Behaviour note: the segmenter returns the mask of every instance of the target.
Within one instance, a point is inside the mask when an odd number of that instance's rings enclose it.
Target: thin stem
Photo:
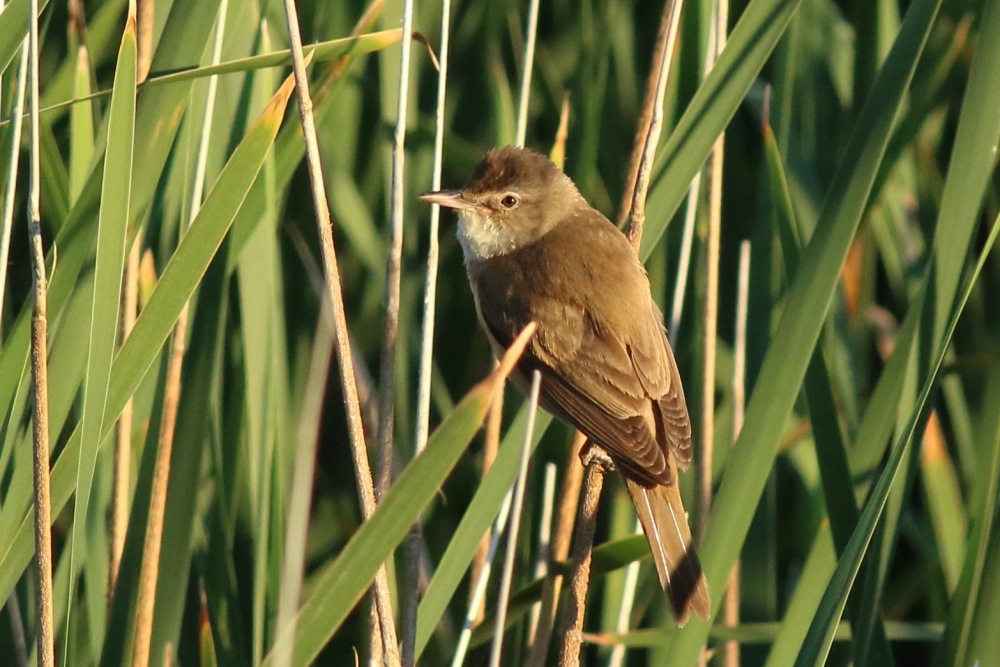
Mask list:
[[[332,307],[335,331],[335,343],[347,418],[348,429],[362,515],[366,521],[375,513],[375,498],[370,465],[368,459],[343,298],[343,294],[332,231],[332,227],[319,153],[312,103],[302,50],[302,43],[297,14],[294,0],[283,0],[293,61],[293,70],[299,102],[300,117],[320,240],[327,291]],[[379,621],[378,626],[385,652],[384,660],[391,665],[399,664],[395,626],[385,569],[382,565],[376,573],[373,593]]]
[[[403,236],[405,140],[409,84],[409,61],[412,28],[413,0],[404,0],[403,15],[403,36],[401,42],[400,77],[398,89],[397,114],[392,152],[392,163],[389,252],[386,271],[385,319],[382,343],[379,382],[379,425],[377,438],[379,455],[377,493],[380,498],[388,491],[391,481],[393,446],[395,388],[395,360],[398,332],[400,297],[402,241]]]
[[[705,264],[706,278],[703,314],[701,424],[701,442],[698,465],[699,472],[698,497],[696,520],[698,534],[703,536],[711,503],[713,458],[714,454],[714,418],[716,349],[718,312],[719,258],[721,234],[721,211],[724,141],[724,132],[716,140],[713,146],[708,174],[709,182],[709,214],[705,247],[706,257]],[[718,55],[724,46],[729,3],[724,0],[717,0],[713,7],[709,54],[705,71],[710,71]]]
[[[515,481],[512,518],[507,537],[507,546],[495,621],[495,627],[490,659],[490,667],[499,667],[506,622],[506,616],[510,593],[514,563],[516,556],[518,534],[527,478],[527,472],[538,405],[541,376],[540,371],[534,370],[532,377],[524,439],[520,458],[518,475]]]
[[[136,609],[135,634],[131,664],[136,667],[144,667],[148,664],[151,645],[152,623],[162,541],[162,533],[169,477],[170,459],[180,391],[180,380],[183,361],[188,314],[188,307],[186,303],[175,324],[167,366],[161,423],[158,440],[151,491],[149,515],[146,531]]]
[[[29,69],[30,151],[30,184],[28,200],[28,219],[30,252],[32,261],[34,302],[31,331],[31,357],[34,398],[33,425],[33,478],[35,513],[35,557],[38,577],[36,642],[39,666],[54,667],[54,646],[53,617],[49,431],[48,416],[47,321],[47,278],[41,232],[40,187],[39,63],[38,0],[29,0],[29,39],[30,65]]]
[[[503,400],[504,395],[502,386],[498,386],[487,419],[484,442],[481,472],[481,480],[485,479],[496,457],[499,447],[501,433]],[[475,579],[488,560],[488,549],[491,539],[491,532],[487,530],[482,537],[473,558],[471,569],[471,577]],[[485,609],[481,601],[475,616],[477,622],[482,619]]]
[[[487,585],[492,569],[492,564],[495,553],[509,517],[512,500],[512,491],[508,491],[503,498],[495,524],[490,533],[487,548],[487,554],[483,566],[472,579],[475,583],[472,588],[469,606],[456,647],[456,651],[451,663],[451,667],[460,667],[464,661],[469,645],[473,628],[476,623],[485,595]]]
[[[0,314],[3,310],[10,238],[13,222],[13,211],[21,146],[21,139],[25,93],[28,86],[29,43],[26,38],[22,43],[14,105],[12,111],[12,126],[10,152],[6,182],[4,186],[2,220],[0,224]]]
[[[662,35],[664,42],[662,51],[658,45],[657,52],[661,55],[652,108],[649,114],[648,127],[640,126],[639,134],[645,131],[643,147],[638,164],[632,192],[629,224],[626,234],[634,249],[638,251],[641,240],[645,217],[645,204],[653,163],[663,124],[663,106],[667,79],[671,65],[683,0],[667,0],[661,25],[666,23],[666,32]]]
[[[429,434],[429,420],[436,306],[436,290],[439,260],[439,240],[440,206],[435,204],[431,207],[427,264],[424,293],[419,366],[417,410],[414,456],[419,455],[425,448]],[[419,564],[422,540],[422,527],[419,518],[412,527],[407,539],[407,570],[402,593],[403,599],[401,615],[402,635],[402,661],[407,667],[415,663],[416,613],[419,601]],[[440,190],[443,157],[444,118],[448,68],[448,57],[450,26],[450,0],[443,0],[441,14],[440,70],[438,76],[432,180],[432,190]]]
[[[516,137],[516,145],[523,147],[525,143],[530,87],[532,76],[534,55],[536,42],[538,16],[539,10],[539,0],[530,0],[527,27],[527,34],[520,87],[520,93],[517,122]]]
[[[668,338],[671,348],[675,348],[684,305],[684,297],[687,291],[690,262],[700,189],[702,172],[700,170],[695,174],[688,191],[687,202],[677,274],[672,299],[672,305],[669,322],[667,326]]]
[[[631,613],[634,603],[638,580],[640,561],[633,561],[626,569],[621,602],[615,628],[617,633],[622,634],[628,631]],[[608,663],[608,667],[620,667],[624,662],[626,648],[624,644],[618,643],[613,647]],[[640,522],[637,518],[633,533],[641,533],[643,529]]]
[[[747,323],[750,257],[750,241],[743,241],[740,246],[734,343],[734,356],[733,393],[734,411],[731,443],[735,444],[744,420],[745,397],[746,333]],[[726,626],[734,627],[739,625],[739,605],[740,561],[736,560],[729,576],[724,602],[723,619]],[[737,667],[740,663],[740,648],[738,640],[725,643],[724,658],[727,667]]]
[[[181,376],[185,351],[189,306],[186,302],[174,326],[167,365],[161,421],[156,453],[137,602],[132,664],[138,667],[146,667],[150,657],[152,628],[165,510],[169,484],[170,462],[181,389]],[[204,192],[208,150],[218,82],[217,75],[209,78],[189,210],[189,218],[182,224],[184,234],[200,209]],[[218,10],[211,59],[213,64],[220,62],[228,0],[221,0]]]
[[[555,487],[557,470],[555,464],[550,462],[545,465],[542,501],[542,512],[539,527],[539,532],[536,559],[533,575],[536,580],[545,577],[548,571],[548,562],[547,558],[551,542],[551,532],[555,493]],[[532,606],[527,640],[529,644],[534,643],[542,606],[541,600]]]

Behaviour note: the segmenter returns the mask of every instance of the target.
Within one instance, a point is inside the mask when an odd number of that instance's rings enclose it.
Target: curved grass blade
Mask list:
[[[432,434],[425,450],[407,466],[384,497],[374,515],[359,528],[338,557],[318,578],[312,586],[313,592],[301,607],[292,626],[298,626],[293,634],[290,627],[279,629],[276,642],[263,665],[273,665],[276,656],[286,652],[292,644],[292,665],[309,665],[340,625],[373,580],[377,569],[403,540],[413,522],[435,495],[481,425],[498,386],[502,384],[534,332],[534,324],[529,324],[507,351],[498,368],[470,391]]]

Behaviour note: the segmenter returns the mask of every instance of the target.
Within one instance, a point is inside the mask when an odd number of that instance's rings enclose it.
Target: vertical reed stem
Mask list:
[[[39,58],[38,0],[29,0],[29,40],[30,62],[29,68],[30,110],[30,185],[28,201],[28,218],[30,251],[32,266],[34,302],[31,327],[31,359],[34,406],[33,411],[33,477],[35,516],[35,557],[38,577],[36,642],[39,666],[54,667],[50,475],[48,405],[47,330],[47,278],[41,233],[40,198]]]

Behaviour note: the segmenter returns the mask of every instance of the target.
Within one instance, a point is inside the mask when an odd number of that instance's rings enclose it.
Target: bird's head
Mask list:
[[[533,243],[564,219],[583,201],[572,180],[544,156],[531,150],[513,146],[507,146],[490,150],[478,164],[466,185],[460,190],[446,190],[426,193],[420,196],[422,200],[455,209],[459,215],[458,237],[463,248],[466,262],[479,261],[514,251]]]

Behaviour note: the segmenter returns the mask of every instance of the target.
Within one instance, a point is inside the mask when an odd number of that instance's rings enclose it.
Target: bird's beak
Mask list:
[[[424,201],[442,206],[459,210],[477,211],[486,209],[482,205],[465,198],[461,190],[441,190],[422,194],[418,197]]]

